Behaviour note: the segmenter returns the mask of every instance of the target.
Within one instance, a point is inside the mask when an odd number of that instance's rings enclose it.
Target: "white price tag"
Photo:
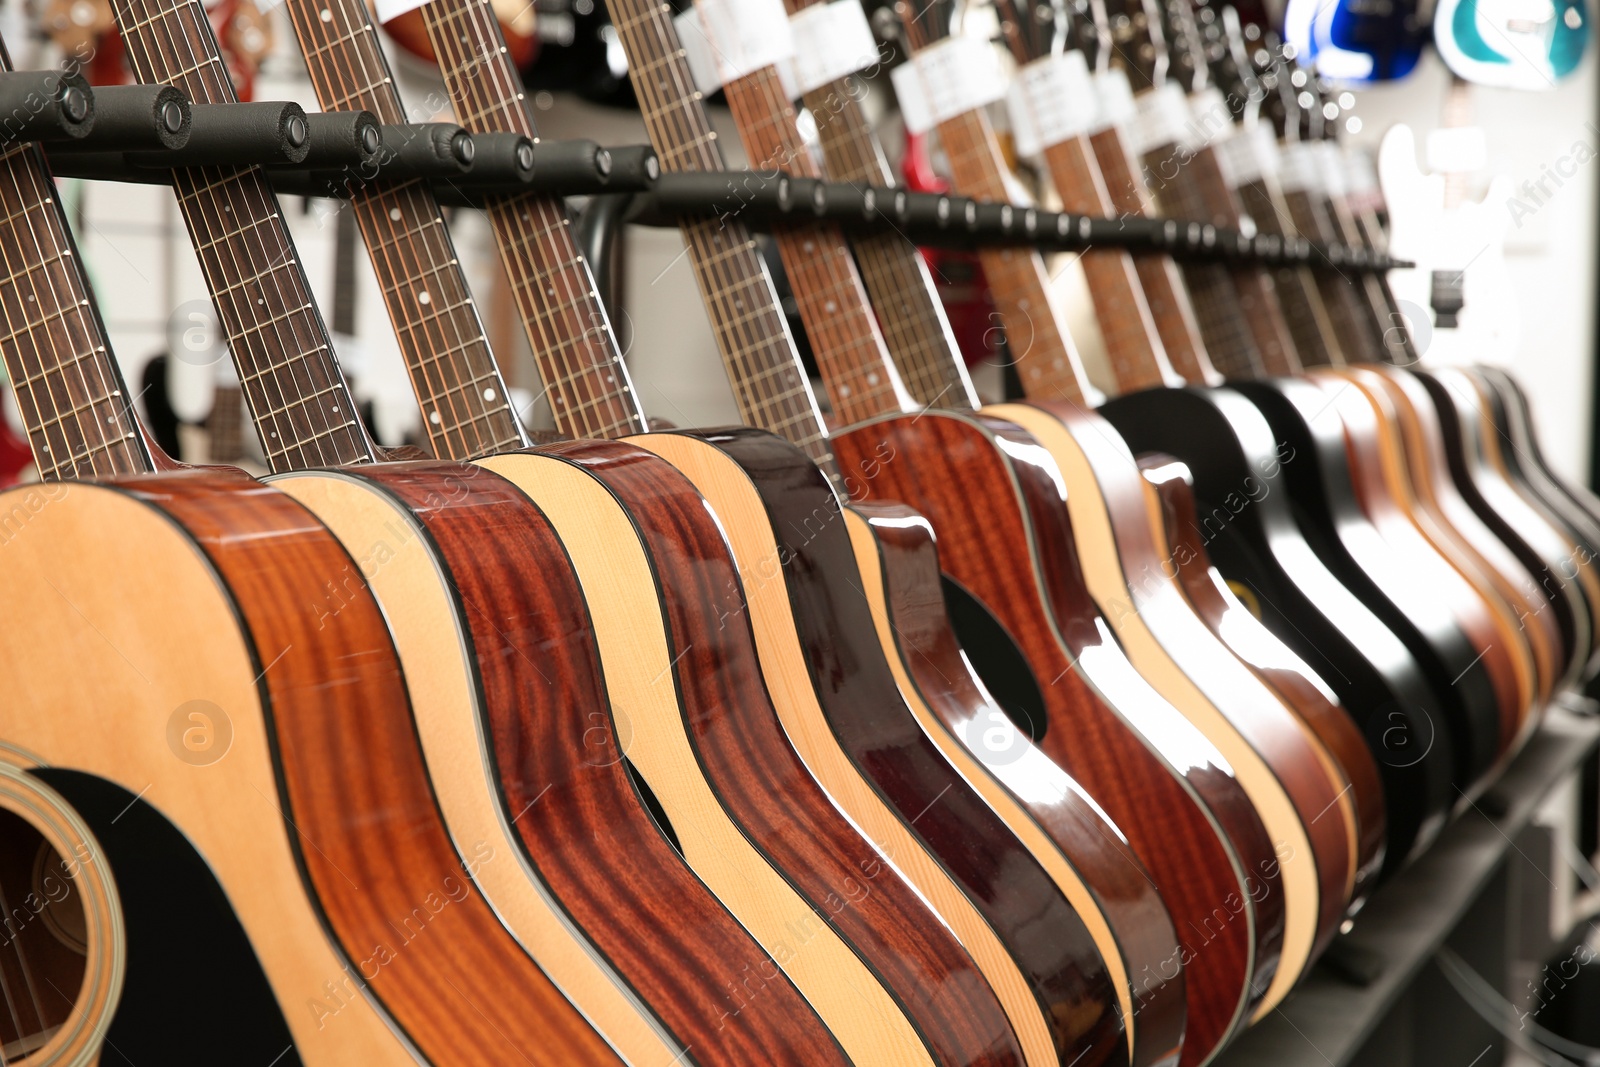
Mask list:
[[[1236,136],[1225,139],[1216,145],[1217,159],[1226,183],[1231,188],[1236,189],[1277,173],[1279,149],[1271,127],[1263,125],[1257,125],[1243,130]]]
[[[815,4],[790,17],[790,27],[793,44],[793,74],[798,97],[874,65],[881,59],[861,0],[833,0],[833,2]]]
[[[1170,145],[1178,145],[1187,135],[1190,117],[1187,99],[1179,86],[1169,82],[1139,97],[1136,101],[1137,115],[1131,131],[1134,152],[1141,156]]]
[[[1017,152],[1024,156],[1034,156],[1044,149],[1090,131],[1096,122],[1099,110],[1093,80],[1081,52],[1071,51],[1031,62],[1019,69],[1008,93],[1007,100]]]
[[[1177,143],[1187,150],[1194,151],[1208,144],[1215,144],[1231,138],[1235,131],[1233,114],[1222,92],[1213,86],[1204,89],[1189,98],[1190,120],[1186,125],[1184,133]]]
[[[377,21],[382,24],[423,6],[429,0],[374,0],[374,9]],[[257,7],[264,12],[281,4],[285,0],[256,0]]]
[[[1280,153],[1280,183],[1284,192],[1299,192],[1316,193],[1321,191],[1323,186],[1321,171],[1323,156],[1316,143],[1295,142],[1282,146]]]
[[[1124,70],[1115,69],[1095,73],[1094,78],[1098,107],[1096,132],[1112,127],[1131,128],[1137,119],[1137,106],[1131,85]]]
[[[925,49],[895,70],[891,75],[907,130],[914,134],[925,133],[940,123],[1006,98],[1006,81],[997,50],[987,42],[974,37],[961,36],[947,39]]]
[[[697,0],[693,8],[678,15],[674,20],[680,41],[698,88],[703,92],[712,92],[727,83],[770,66],[783,67],[793,54],[793,42],[786,13],[780,0]]]

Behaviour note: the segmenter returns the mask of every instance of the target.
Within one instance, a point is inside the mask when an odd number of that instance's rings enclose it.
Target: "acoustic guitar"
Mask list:
[[[800,761],[775,764],[811,774],[826,793],[798,784],[799,795],[830,796],[889,853],[957,933],[997,992],[1030,1062],[1057,1056],[1050,1028],[1061,1013],[1041,1006],[1071,995],[1075,982],[1100,982],[1095,949],[1066,901],[1015,840],[923,739],[911,714],[880,697],[887,670],[869,671],[854,662],[821,668],[807,661],[796,622],[815,628],[807,643],[830,631],[861,634],[858,593],[836,580],[827,595],[848,609],[820,610],[804,599],[797,605],[768,562],[777,551],[763,499],[811,500],[808,513],[827,497],[815,480],[786,490],[728,487],[707,495],[744,562],[743,592],[777,717],[759,727],[778,754],[782,723]],[[559,425],[574,433],[611,435],[643,429],[592,286],[564,225],[565,211],[556,200],[523,197],[495,202],[490,212]],[[533,134],[510,79],[486,84],[458,77],[483,50],[472,36],[458,44],[451,37],[489,30],[488,23],[446,3],[424,7],[446,62],[444,72],[462,112],[481,128]],[[1061,930],[1062,943],[1083,946],[1045,966],[1015,933],[1018,916],[990,891],[992,870],[1014,870],[1017,888],[1044,919]],[[908,1003],[930,1033],[951,1033],[951,1016],[940,1022],[929,1016],[926,993],[901,983]],[[628,439],[682,463],[671,450],[695,447],[681,434]],[[838,533],[808,540],[808,551],[850,551]],[[795,869],[794,878],[810,885],[825,864],[813,858]],[[791,449],[766,478],[785,468],[816,471]],[[794,833],[766,816],[760,821],[764,834]],[[906,964],[895,960],[881,969],[899,984]],[[783,845],[786,850],[812,847],[802,835]],[[925,857],[930,849],[950,874],[932,868]],[[765,537],[768,548],[749,550],[750,539]],[[717,462],[717,455],[705,449],[696,463]],[[817,511],[806,530],[831,516]],[[968,847],[977,839],[987,842],[981,854]]]
[[[847,255],[837,234],[809,228],[778,236],[780,250],[786,251],[786,266],[819,360],[826,370],[835,416],[844,423],[856,422],[897,406],[903,395],[877,338]],[[775,73],[758,69],[725,87],[753,158],[805,174],[803,150],[799,151],[792,113],[778,92]],[[1162,707],[1161,700],[1124,665],[1120,675],[1114,652],[1104,648],[1085,653],[1084,663],[1104,654],[1101,679],[1131,706],[1142,701],[1130,715]],[[846,487],[859,483],[867,494],[878,495],[878,487],[907,465],[906,460],[866,464],[875,455],[914,456],[896,444],[888,451],[863,449],[846,468]],[[949,487],[983,485],[984,479],[972,472],[946,470],[937,476]],[[1206,743],[1176,715],[1171,728],[1201,744]],[[937,514],[932,519],[942,538],[945,519]],[[835,447],[846,448],[849,434],[835,438]],[[1225,1025],[1231,1024],[1235,1007],[1228,1004]],[[1213,788],[1213,783],[1200,779],[1198,789]],[[1047,628],[1042,636],[1052,643],[1056,640]],[[1064,651],[1057,645],[1053,654],[1059,661]],[[1171,771],[1160,768],[1169,784]],[[1037,588],[1031,573],[1025,580]],[[927,418],[928,425],[945,420]]]
[[[660,804],[660,814],[691,866],[771,953],[765,965],[740,960],[703,998],[674,993],[676,959],[647,960],[639,948],[620,946],[636,988],[647,988],[674,1032],[706,1058],[747,1059],[757,1019],[790,1010],[741,989],[739,962],[761,975],[790,975],[853,1056],[913,1063],[928,1055],[921,1032],[946,1056],[1009,1063],[1018,1058],[999,1004],[962,944],[946,934],[896,868],[838,814],[785,742],[782,724],[765,699],[734,570],[716,551],[722,539],[702,499],[662,461],[629,445],[583,442],[527,453],[452,254],[439,229],[437,205],[407,186],[361,188],[354,202],[426,416],[435,451],[457,455],[496,454],[480,462],[522,486],[562,535],[595,617],[601,662],[633,739],[624,757]],[[644,429],[599,303],[585,320],[569,294],[592,293],[593,283],[564,229],[564,209],[553,199],[525,197],[497,201],[491,214],[527,258],[513,266],[514,292],[528,284],[562,293],[552,309],[530,311],[531,335],[564,426],[594,435]],[[471,93],[458,108],[462,115],[513,122],[521,110],[520,85],[507,59],[493,61],[492,78],[461,84],[463,36],[472,37],[472,56],[502,56],[491,10],[480,4],[436,5],[422,13],[451,27],[437,44],[454,90]],[[359,5],[328,7],[357,26],[323,20],[319,8],[291,6],[320,94],[330,100],[372,83],[379,57],[364,51]],[[914,1031],[873,972],[886,974],[925,1025]],[[367,88],[356,99],[383,114],[401,114],[391,91]],[[535,784],[506,770],[494,786],[536,795]],[[910,975],[941,975],[932,994],[912,988]],[[895,840],[895,866],[915,868],[909,845]],[[617,387],[591,394],[585,370]],[[936,901],[952,894],[934,875],[926,883]],[[786,782],[784,801],[770,790],[773,781]],[[729,1015],[751,1018],[745,1027],[727,1025]]]
[[[472,464],[407,465],[304,474],[282,480],[285,489],[312,503],[372,570],[414,686],[424,695],[415,724],[451,834],[505,848],[508,861],[488,892],[512,929],[500,929],[502,946],[524,964],[558,974],[561,985],[506,983],[497,996],[529,1025],[550,1029],[527,1011],[530,993],[568,991],[614,1046],[632,1056],[681,1056],[688,1040],[706,1039],[702,1056],[743,1062],[753,1046],[784,1062],[843,1062],[844,1051],[802,996],[723,905],[747,915],[777,952],[786,921],[808,934],[804,947],[789,949],[851,991],[863,1019],[844,1039],[887,1033],[894,1062],[926,1062],[896,1049],[892,1003],[850,950],[828,928],[804,926],[811,912],[696,783],[670,780],[656,792],[663,766],[693,766],[681,740],[659,736],[662,722],[681,730],[673,676],[635,653],[636,668],[602,658],[616,649],[618,629],[647,638],[637,620],[589,610],[552,525],[511,482]],[[283,405],[272,396],[307,374],[304,360],[320,358],[328,375],[328,340],[298,273],[276,270],[275,284],[294,288],[295,330],[305,346],[295,358],[278,351],[241,371],[259,430],[279,470],[297,466],[279,460]],[[445,242],[439,270],[409,264],[413,288],[387,287],[409,299],[411,333],[448,329],[481,346],[482,335]],[[471,1019],[495,1030],[454,1051],[431,1041],[428,1059],[439,1062],[511,1048],[555,1062],[613,1059],[610,1048],[564,1049],[529,1039],[485,1008]],[[473,391],[496,403],[471,421],[429,419],[443,454],[493,449],[506,393],[491,363]],[[256,200],[230,195],[228,215],[254,235],[281,231],[275,204],[263,189]],[[235,353],[248,352],[258,318],[240,314],[219,271],[211,279]],[[631,979],[649,979],[661,1011],[687,1017],[701,1029],[682,1040],[640,1007]],[[319,71],[383,87],[373,49],[366,65],[332,65],[343,53],[323,46]],[[636,744],[626,762],[599,679],[601,664]],[[358,21],[323,29],[334,43],[374,40],[359,5],[339,12]],[[761,999],[750,1010],[721,1003],[752,971],[765,979]],[[415,204],[422,241],[444,242],[439,213],[424,200]],[[408,184],[362,204],[386,217],[420,189]],[[680,836],[650,815],[645,798],[656,796],[677,819]],[[641,563],[622,568],[626,542],[613,543],[613,574],[640,579]],[[342,611],[336,587],[316,607],[327,614]],[[602,946],[581,937],[580,919],[601,932]],[[197,226],[200,248],[210,250],[218,238]],[[633,891],[640,877],[652,879],[648,901]],[[662,937],[640,937],[641,921],[662,928]],[[717,1026],[731,1012],[741,1012],[745,1026]],[[318,451],[315,462],[359,459]],[[655,602],[648,571],[637,586]],[[296,12],[322,28],[319,10]],[[697,873],[724,891],[715,899]],[[391,239],[383,250],[396,258],[402,250]],[[272,262],[294,262],[287,246]],[[607,844],[579,849],[584,836]],[[469,699],[482,693],[482,718]],[[307,401],[327,405],[325,389]],[[485,766],[512,772],[490,778]],[[453,763],[470,773],[443,774]]]
[[[105,904],[88,914],[88,946],[112,944],[86,973],[61,1039],[84,1048],[104,1035],[131,1056],[201,1057],[220,1046],[278,1057],[295,1048],[303,1062],[414,1063],[412,1044],[395,1025],[434,972],[475,986],[538,978],[509,969],[481,942],[494,919],[464,872],[485,856],[462,857],[433,818],[399,662],[381,614],[348,554],[302,506],[232,471],[183,471],[150,445],[132,411],[49,175],[36,148],[24,145],[6,154],[0,251],[15,282],[3,292],[9,330],[0,344],[47,484],[8,493],[6,546],[17,568],[3,595],[32,621],[6,640],[1,658],[14,687],[3,727],[13,763],[54,787],[84,815],[100,846],[73,852],[86,900],[114,884],[127,931],[108,929]],[[204,969],[209,980],[182,1009],[156,995]],[[445,941],[475,949],[472,973],[430,959]],[[310,610],[330,583],[348,590],[346,610],[321,620]],[[41,670],[41,641],[71,654],[72,670]],[[127,967],[127,1013],[105,1024],[121,968]],[[180,1027],[174,1015],[198,1004],[215,1007]],[[413,917],[413,933],[397,935],[391,921]],[[363,995],[352,974],[366,975],[374,996]],[[212,918],[223,898],[231,911],[224,922]],[[160,610],[175,596],[183,612]]]

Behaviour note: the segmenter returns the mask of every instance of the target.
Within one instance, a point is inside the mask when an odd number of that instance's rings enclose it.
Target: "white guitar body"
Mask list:
[[[1397,125],[1386,134],[1378,155],[1379,176],[1389,214],[1389,252],[1397,258],[1416,262],[1416,267],[1389,272],[1390,285],[1416,338],[1419,352],[1431,364],[1510,363],[1520,338],[1520,316],[1504,254],[1505,235],[1510,218],[1508,206],[1514,191],[1509,177],[1496,175],[1482,200],[1447,207],[1447,178],[1441,173],[1424,173],[1417,163],[1415,133],[1406,125]],[[1455,328],[1439,327],[1433,305],[1435,274],[1443,274],[1447,281],[1459,275],[1463,302]]]

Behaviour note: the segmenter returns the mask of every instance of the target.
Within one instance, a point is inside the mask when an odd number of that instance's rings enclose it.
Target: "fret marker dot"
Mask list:
[[[840,397],[848,397],[851,392],[849,385],[841,385],[839,388]]]
[[[824,307],[827,312],[831,313],[837,310],[837,306],[836,302],[829,300]]]
[[[401,217],[401,213],[400,208],[391,208],[389,214],[390,220],[398,221]]]
[[[491,402],[496,399],[496,391],[492,388],[484,390],[484,399]]]
[[[439,425],[441,422],[441,418],[437,410],[429,413],[429,420],[432,425]]]
[[[806,253],[810,253],[814,251],[815,246],[813,241],[807,240],[804,244],[804,250]]]
[[[423,291],[418,294],[418,299],[419,303],[426,305],[431,302],[431,294],[427,291]]]
[[[876,372],[869,374],[867,380],[869,385],[877,385],[880,380]]]
[[[322,22],[327,23],[331,22],[333,18],[331,10],[323,9],[320,13],[320,18]]]

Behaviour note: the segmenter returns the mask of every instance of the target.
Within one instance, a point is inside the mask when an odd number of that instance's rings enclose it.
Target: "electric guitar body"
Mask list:
[[[680,792],[660,783],[662,746],[641,744],[627,764],[628,739],[642,735],[652,693],[635,693],[602,644],[607,637],[552,523],[515,484],[477,465],[426,462],[291,473],[273,483],[305,504],[356,554],[393,631],[411,691],[419,736],[444,816],[457,840],[485,842],[500,859],[476,871],[477,884],[519,943],[629,1062],[693,1047],[708,1062],[758,1055],[798,1062],[843,1062],[843,1055],[819,1017],[736,915],[747,899],[720,900],[697,865],[709,843],[726,845],[727,828],[678,817],[685,837],[672,842],[657,824],[642,793],[674,805]],[[729,995],[749,973],[761,974],[762,997],[733,1027],[723,1020],[741,1007]],[[333,587],[318,599],[319,610],[334,616],[343,610],[344,589]],[[741,860],[736,841],[721,867],[736,871]],[[660,683],[672,695],[671,672]]]
[[[1455,784],[1465,795],[1471,795],[1498,758],[1501,715],[1489,674],[1477,650],[1427,589],[1397,565],[1393,551],[1362,510],[1356,491],[1347,438],[1351,431],[1324,390],[1307,379],[1280,379],[1269,382],[1240,382],[1234,387],[1259,407],[1278,438],[1297,451],[1297,460],[1283,463],[1284,482],[1308,540],[1339,577],[1403,641],[1421,668],[1445,717],[1437,726],[1451,734],[1455,762]]]
[[[687,476],[719,516],[737,563],[769,692],[799,741],[812,774],[897,864],[909,864],[919,852],[936,857],[998,936],[1004,951],[1030,983],[1034,1000],[1049,1028],[1050,1047],[1041,1051],[1064,1062],[1123,1063],[1129,1055],[1121,995],[1087,921],[1024,846],[933,744],[903,701],[883,656],[846,523],[825,474],[800,451],[776,436],[750,429],[660,433],[625,439],[664,457]],[[903,849],[884,850],[880,833],[913,836]]]
[[[253,1036],[315,1063],[496,1063],[511,1057],[562,1063],[617,1063],[616,1056],[509,937],[471,879],[475,871],[512,858],[452,837],[438,814],[394,643],[354,561],[322,524],[288,496],[232,473],[194,471],[101,483],[63,483],[14,491],[7,501],[29,515],[5,544],[15,569],[2,595],[32,622],[0,645],[14,697],[4,715],[3,734],[69,796],[72,772],[122,788],[179,827],[217,881],[283,1014]],[[118,884],[151,886],[172,873],[139,870],[140,852],[117,847],[118,819],[95,829],[124,866]],[[340,611],[321,612],[329,585],[346,591]],[[71,658],[51,669],[45,648]]]
[[[1197,614],[1232,651],[1283,698],[1320,741],[1323,750],[1349,785],[1348,795],[1339,799],[1340,808],[1348,804],[1356,858],[1348,896],[1351,915],[1360,910],[1376,883],[1386,850],[1386,819],[1382,781],[1377,763],[1363,735],[1329,684],[1249,610],[1212,563],[1203,536],[1189,467],[1170,455],[1151,453],[1138,457],[1154,525],[1159,529],[1167,549],[1166,561]]]
[[[1233,388],[1206,390],[1151,390],[1111,400],[1099,409],[1136,454],[1163,453],[1181,458],[1191,472],[1200,515],[1198,534],[1219,571],[1275,634],[1327,681],[1363,732],[1383,775],[1387,835],[1384,874],[1392,873],[1428,845],[1441,828],[1456,798],[1454,741],[1424,674],[1402,641],[1335,576],[1301,530],[1291,503],[1286,469],[1304,454],[1304,447],[1279,438],[1258,407]]]
[[[1094,797],[1144,860],[1177,929],[1189,1006],[1183,1062],[1203,1062],[1248,1018],[1270,982],[1283,940],[1283,888],[1276,856],[1243,789],[1199,731],[1154,693],[1130,665],[1084,590],[1058,475],[1044,450],[1020,428],[990,416],[928,411],[914,417],[889,416],[834,436],[834,450],[868,499],[906,500],[925,516],[939,536],[939,559],[954,588],[947,594],[961,643],[1006,709],[1043,752]]]

